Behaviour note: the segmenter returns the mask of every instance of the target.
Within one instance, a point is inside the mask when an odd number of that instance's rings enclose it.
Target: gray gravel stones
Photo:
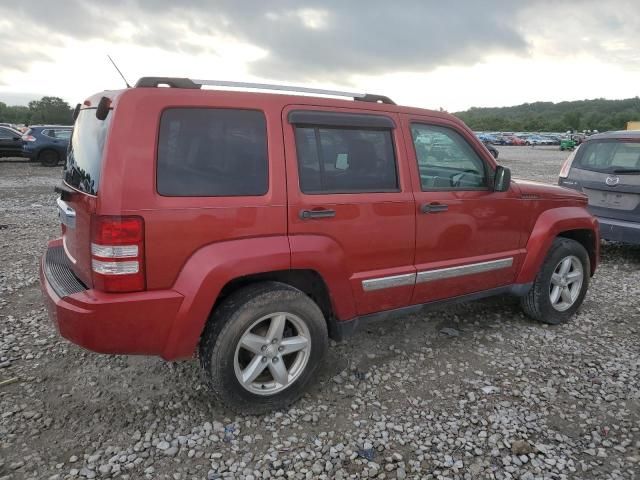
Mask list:
[[[156,358],[104,356],[86,352],[60,338],[49,323],[38,291],[36,266],[47,239],[58,235],[52,187],[59,179],[60,170],[24,164],[0,162],[0,224],[10,225],[0,233],[0,378],[19,377],[19,382],[0,388],[0,480],[165,479],[347,479],[351,478],[420,479],[634,479],[640,470],[640,248],[605,244],[602,263],[580,314],[569,324],[551,328],[526,319],[511,299],[499,298],[415,315],[367,328],[347,343],[331,345],[328,361],[308,395],[288,410],[259,417],[236,415],[211,402],[195,362],[168,364]],[[552,149],[501,148],[500,161],[513,168],[514,175],[553,181],[565,155]],[[442,333],[443,329],[454,329],[457,335]]]

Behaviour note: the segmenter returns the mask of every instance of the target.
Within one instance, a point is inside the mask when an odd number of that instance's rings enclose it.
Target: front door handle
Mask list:
[[[309,219],[328,218],[335,217],[337,211],[330,209],[325,209],[321,210],[301,210],[299,213],[299,217],[304,220]]]
[[[435,203],[423,204],[420,209],[421,213],[434,213],[446,211],[448,210],[448,205],[434,202]]]

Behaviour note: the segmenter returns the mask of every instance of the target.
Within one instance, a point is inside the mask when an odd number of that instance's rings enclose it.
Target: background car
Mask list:
[[[513,135],[509,135],[504,137],[507,142],[506,144],[509,145],[517,146],[521,146],[525,145],[525,141],[521,138],[517,136]]]
[[[0,126],[0,157],[22,157],[23,145],[22,134],[16,130],[5,126]]]
[[[608,240],[640,244],[640,131],[617,131],[590,136],[566,160],[559,174],[559,185],[581,191],[588,196],[588,210],[599,219],[601,237]]]
[[[482,142],[496,160],[497,159],[499,154],[498,150],[492,145],[488,142]]]
[[[66,157],[67,150],[72,131],[72,127],[66,126],[47,125],[45,126],[31,126],[21,138],[24,142],[22,151],[24,156],[34,161],[38,161],[45,166],[56,166],[60,161]]]

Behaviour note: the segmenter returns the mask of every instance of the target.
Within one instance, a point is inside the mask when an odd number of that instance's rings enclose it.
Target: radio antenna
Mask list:
[[[108,58],[113,65],[114,67],[122,78],[125,83],[127,88],[131,88],[130,84],[129,84],[124,76],[114,61],[110,56],[111,55],[107,55]]]

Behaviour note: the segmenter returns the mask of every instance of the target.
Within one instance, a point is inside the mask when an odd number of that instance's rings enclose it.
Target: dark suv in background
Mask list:
[[[599,219],[601,237],[608,240],[640,244],[640,131],[614,131],[591,136],[566,159],[559,176],[559,185],[581,191],[589,197],[588,209]]]
[[[22,147],[22,155],[32,160],[38,161],[45,166],[56,166],[59,162],[65,158],[71,135],[72,127],[68,126],[46,125],[42,126],[33,126],[25,132],[21,139],[25,142]]]
[[[22,134],[18,131],[6,126],[0,126],[0,157],[21,157],[22,155],[23,145]]]

